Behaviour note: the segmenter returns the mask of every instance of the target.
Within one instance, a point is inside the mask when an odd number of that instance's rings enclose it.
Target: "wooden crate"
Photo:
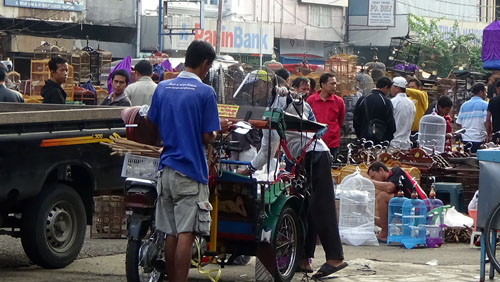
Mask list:
[[[120,196],[98,196],[94,198],[94,213],[90,237],[92,238],[107,239],[113,239],[126,238],[127,232],[127,218],[125,212],[125,208],[124,197]]]

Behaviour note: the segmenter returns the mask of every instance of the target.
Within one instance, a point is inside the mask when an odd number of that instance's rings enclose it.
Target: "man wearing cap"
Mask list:
[[[404,150],[407,150],[411,148],[410,135],[413,121],[416,110],[414,103],[407,97],[406,92],[406,88],[407,84],[406,80],[402,77],[394,77],[391,89],[391,96],[393,97],[391,101],[393,105],[394,111],[394,118],[396,125],[396,132],[394,133],[394,137],[390,144],[393,147]]]

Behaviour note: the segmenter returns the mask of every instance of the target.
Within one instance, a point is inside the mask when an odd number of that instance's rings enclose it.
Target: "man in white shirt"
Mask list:
[[[480,148],[481,144],[487,137],[486,127],[488,104],[485,100],[486,94],[486,86],[482,83],[477,83],[471,87],[471,92],[475,95],[461,106],[456,123],[466,130],[462,137],[463,142],[465,145],[465,150],[474,153]]]
[[[136,64],[134,68],[136,73],[137,80],[126,88],[125,93],[131,101],[131,106],[151,105],[152,98],[157,85],[151,78],[153,72],[153,68],[150,62],[146,60],[142,60]]]
[[[406,94],[406,90],[407,82],[405,78],[401,77],[394,77],[391,89],[391,96],[393,97],[391,101],[393,105],[394,111],[394,118],[396,125],[396,132],[394,133],[394,137],[390,143],[391,146],[402,150],[407,150],[411,148],[411,144],[410,139],[411,129],[414,117],[416,110],[414,103],[408,98]]]

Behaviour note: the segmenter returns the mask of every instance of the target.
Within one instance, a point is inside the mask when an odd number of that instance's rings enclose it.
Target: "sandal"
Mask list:
[[[347,262],[343,262],[343,263],[336,267],[331,265],[327,263],[324,263],[321,267],[312,277],[315,278],[320,278],[328,276],[338,271],[339,271],[347,266],[348,266]]]

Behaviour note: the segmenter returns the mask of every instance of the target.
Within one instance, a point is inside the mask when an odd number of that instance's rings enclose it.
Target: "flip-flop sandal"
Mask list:
[[[339,271],[347,266],[348,266],[347,262],[343,262],[342,264],[336,267],[331,265],[327,263],[324,263],[321,267],[312,277],[315,278],[320,278],[328,276],[338,271]]]
[[[313,273],[313,271],[314,270],[305,268],[299,267],[297,269],[298,272],[309,273]]]

